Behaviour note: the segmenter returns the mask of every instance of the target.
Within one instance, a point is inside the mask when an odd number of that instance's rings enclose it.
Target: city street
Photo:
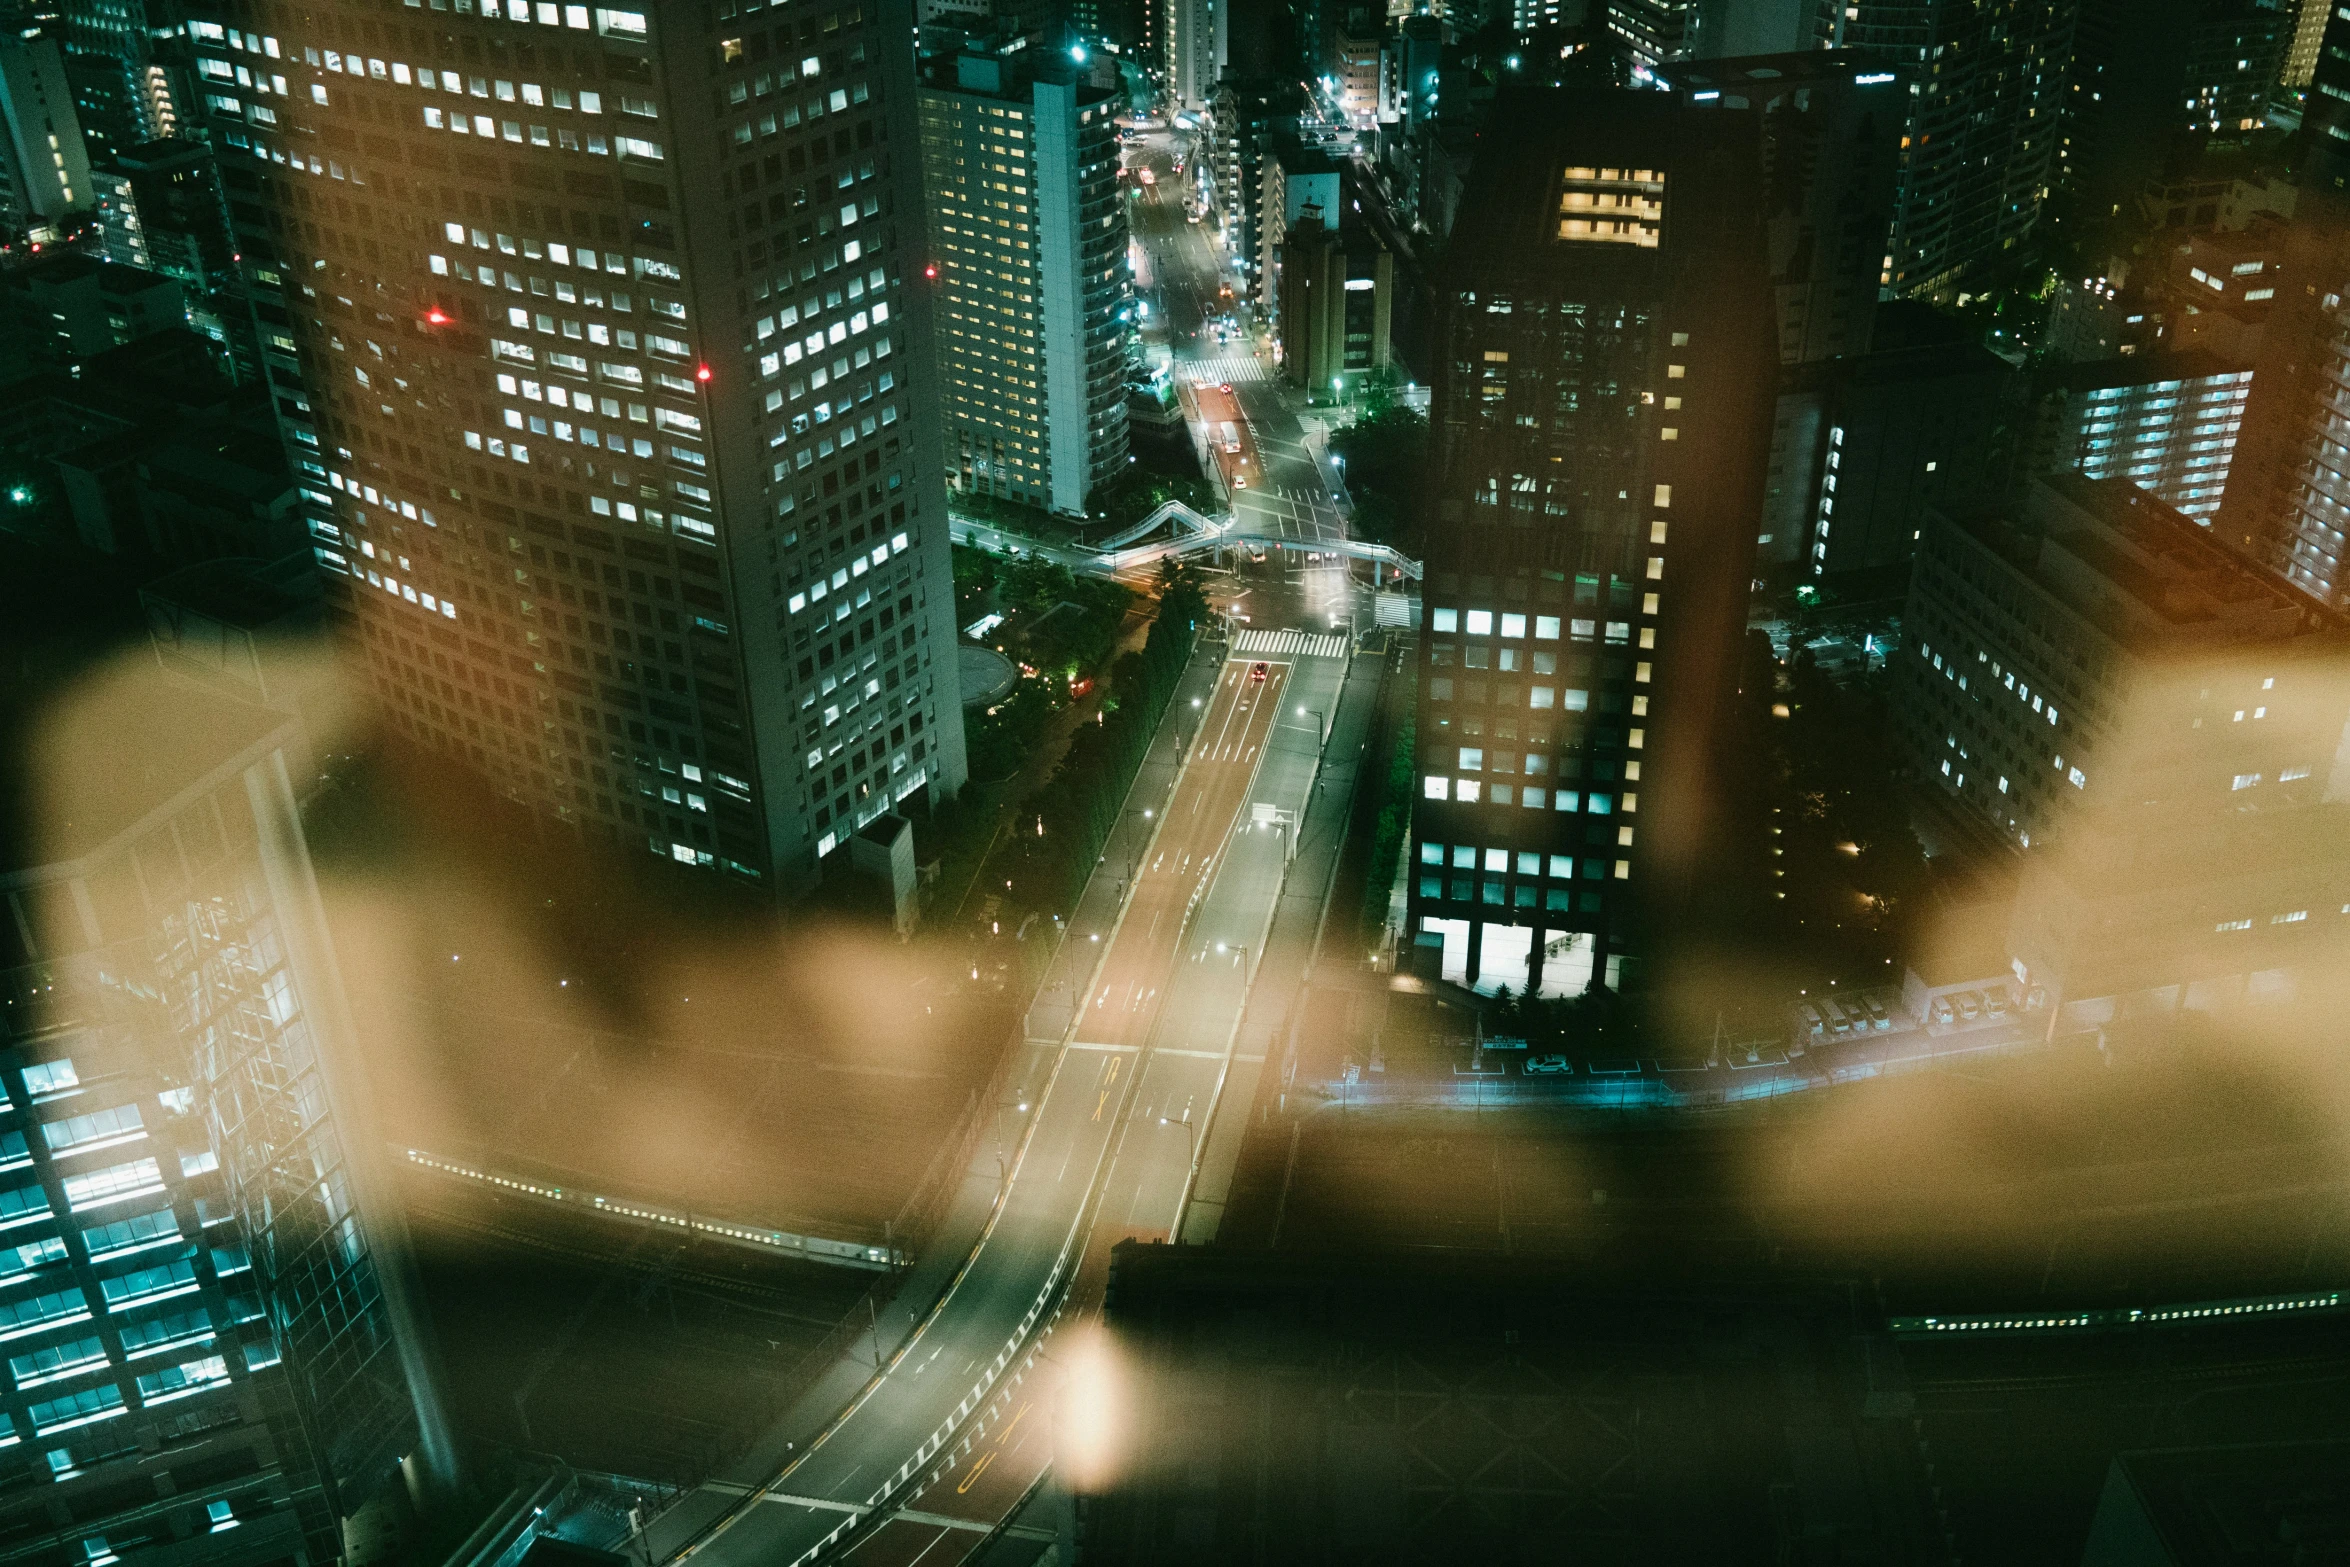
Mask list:
[[[1003,1198],[928,1318],[845,1398],[830,1379],[786,1417],[756,1459],[673,1508],[650,1535],[658,1557],[792,1563],[829,1550],[856,1562],[953,1562],[1016,1502],[1050,1456],[1055,1333],[1094,1310],[1109,1246],[1127,1236],[1170,1237],[1227,1098],[1245,1110],[1269,1042],[1241,1030],[1301,820],[1315,800],[1322,745],[1347,667],[1345,638],[1322,637],[1290,657],[1200,659],[1162,729],[1161,744],[1188,754],[1166,794],[1145,771],[1030,1021],[1031,1081],[1004,1110],[1004,1141],[973,1169],[973,1186]],[[1302,955],[1284,949],[1282,974],[1298,969]],[[875,1324],[876,1347],[898,1337]]]
[[[1140,251],[1136,290],[1149,305],[1142,334],[1152,363],[1168,363],[1189,398],[1186,415],[1204,423],[1210,438],[1227,419],[1239,427],[1241,454],[1210,453],[1225,470],[1225,487],[1242,531],[1319,543],[1345,537],[1339,477],[1321,443],[1324,412],[1315,412],[1307,429],[1305,392],[1283,380],[1272,358],[1270,334],[1230,291],[1240,287],[1230,259],[1213,241],[1214,223],[1189,221],[1190,176],[1174,174],[1175,143],[1169,133],[1154,133],[1128,148],[1128,166],[1151,169],[1155,179],[1130,206],[1132,229]],[[1213,324],[1228,316],[1238,325],[1236,340],[1220,341]],[[1248,479],[1244,489],[1230,483],[1235,471]],[[1245,468],[1228,460],[1234,455],[1250,459]]]

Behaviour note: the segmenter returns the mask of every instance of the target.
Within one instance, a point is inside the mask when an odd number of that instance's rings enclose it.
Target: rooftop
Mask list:
[[[2312,636],[2350,637],[2350,620],[2233,550],[2169,505],[2122,479],[2090,480],[2075,472],[2046,477],[2035,484],[2020,524],[1990,519],[1956,525],[2072,613],[2121,643],[2147,648],[2160,644],[2201,645]]]

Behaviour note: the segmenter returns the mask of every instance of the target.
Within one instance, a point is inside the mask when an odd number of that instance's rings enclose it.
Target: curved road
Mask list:
[[[656,1559],[780,1564],[807,1560],[944,1565],[960,1559],[1019,1499],[1049,1458],[1060,1329],[1094,1310],[1109,1248],[1125,1236],[1169,1237],[1221,1087],[1239,1062],[1253,1075],[1265,1042],[1244,1049],[1238,1027],[1287,864],[1287,827],[1257,821],[1269,793],[1303,805],[1344,660],[1320,657],[1257,660],[1245,655],[1194,671],[1208,680],[1176,785],[1128,866],[1105,861],[1094,880],[1126,893],[1107,932],[1072,926],[1071,947],[1100,950],[1071,1029],[1037,1054],[1042,1084],[1008,1157],[1008,1183],[979,1245],[934,1311],[830,1426],[770,1470],[703,1487],[652,1531]],[[1193,727],[1188,692],[1171,709],[1168,727]]]

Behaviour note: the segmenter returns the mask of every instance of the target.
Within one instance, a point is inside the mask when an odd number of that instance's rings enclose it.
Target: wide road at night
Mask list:
[[[1056,1360],[1048,1349],[1095,1309],[1108,1248],[1125,1235],[1168,1237],[1192,1184],[1227,1087],[1244,1110],[1269,1041],[1241,1037],[1244,1008],[1283,887],[1298,818],[1314,794],[1322,736],[1347,668],[1340,638],[1326,652],[1201,662],[1164,723],[1163,746],[1188,745],[1171,794],[1155,808],[1148,771],[1063,946],[1079,1007],[1032,1013],[1032,1035],[1046,1018],[1058,1038],[1030,1040],[1032,1108],[1007,1107],[1003,1198],[983,1239],[939,1305],[887,1361],[827,1407],[805,1399],[753,1460],[674,1507],[649,1534],[654,1559],[773,1564],[830,1559],[939,1566],[959,1560],[1017,1501],[1050,1458]],[[901,1335],[883,1326],[874,1335],[884,1351]]]

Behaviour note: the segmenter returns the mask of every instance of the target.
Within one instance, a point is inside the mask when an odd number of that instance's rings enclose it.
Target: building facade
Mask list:
[[[1294,131],[1305,94],[1295,81],[1227,76],[1214,93],[1208,127],[1208,154],[1211,164],[1211,191],[1226,250],[1237,263],[1236,292],[1256,298],[1264,263],[1260,245],[1264,156],[1275,135]]]
[[[1284,252],[1280,325],[1283,375],[1290,383],[1306,389],[1309,399],[1340,399],[1390,368],[1395,285],[1394,257],[1365,224],[1345,225],[1310,219],[1290,227]]]
[[[2078,0],[1852,0],[1819,8],[1813,36],[1815,47],[1861,51],[1900,64],[1912,72],[1892,237],[1880,267],[1880,286],[1884,296],[1953,295],[1968,277],[2022,241],[2037,223],[2058,168],[2060,118]]]
[[[1222,78],[1230,53],[1231,0],[1161,0],[1165,7],[1166,87],[1176,109],[1195,113],[1205,106]]]
[[[1682,110],[1664,95],[1527,91],[1498,105],[1514,136],[1479,157],[1442,284],[1429,549],[1407,941],[1439,949],[1442,972],[1466,984],[1559,993],[1621,983],[1625,964],[1688,911],[1710,844],[1717,726],[1733,677],[1758,529],[1775,369],[1753,115]]]
[[[963,54],[920,91],[921,154],[938,287],[935,308],[938,377],[949,489],[997,496],[1081,517],[1093,492],[1124,471],[1128,446],[1124,394],[1132,306],[1127,223],[1111,94],[995,55]]]
[[[2207,525],[2221,508],[2254,372],[2200,353],[2174,356],[2137,355],[2104,363],[2066,367],[2049,376],[2039,393],[2032,466],[2038,472],[2076,470],[2091,479],[2119,478],[2151,493],[2197,523]]]
[[[2091,219],[2129,214],[2139,192],[2150,182],[2193,167],[2201,150],[2214,137],[2235,138],[2262,125],[2293,40],[2295,22],[2288,11],[2261,0],[2081,0],[2067,100],[2062,171],[2082,215]]]
[[[1835,50],[1678,63],[1659,72],[1660,79],[1685,106],[1759,110],[1762,117],[1767,210],[1781,363],[1792,365],[1867,353],[1898,188],[1902,131],[1910,99],[1907,69],[1876,57]]]
[[[1804,576],[1819,577],[1906,567],[1915,551],[1928,507],[1964,513],[1995,502],[2014,460],[2012,368],[1975,343],[1899,349],[1804,368],[1781,398],[1784,435],[1774,441],[1774,461],[1806,475],[1796,516],[1772,516],[1770,558],[1793,559]]]
[[[2027,855],[2008,940],[2017,978],[2064,1003],[2339,961],[2350,939],[2350,858],[2342,748],[2350,715],[2350,622],[2127,481],[2061,475],[2036,484],[2013,523],[1930,520],[1891,672],[1911,765],[1955,809]]]
[[[38,34],[0,37],[0,225],[38,239],[48,239],[68,212],[95,206],[90,161],[60,46],[55,39]]]
[[[344,1559],[342,1521],[410,1463],[419,1482],[448,1482],[454,1467],[398,1208],[378,1182],[356,1047],[285,765],[297,728],[278,714],[228,701],[136,663],[84,686],[43,731],[33,858],[0,870],[7,1006],[0,1014],[0,1227],[0,1351],[9,1362],[0,1408],[0,1561],[335,1562]]]
[[[736,6],[470,8],[379,15],[334,4],[262,33],[239,11],[192,22],[201,61],[268,62],[272,87],[206,96],[269,372],[332,608],[363,652],[379,698],[401,732],[581,833],[789,892],[808,886],[860,823],[958,790],[966,772],[954,672],[951,578],[925,304],[907,264],[922,238],[909,13],[887,2],[794,12]]]

